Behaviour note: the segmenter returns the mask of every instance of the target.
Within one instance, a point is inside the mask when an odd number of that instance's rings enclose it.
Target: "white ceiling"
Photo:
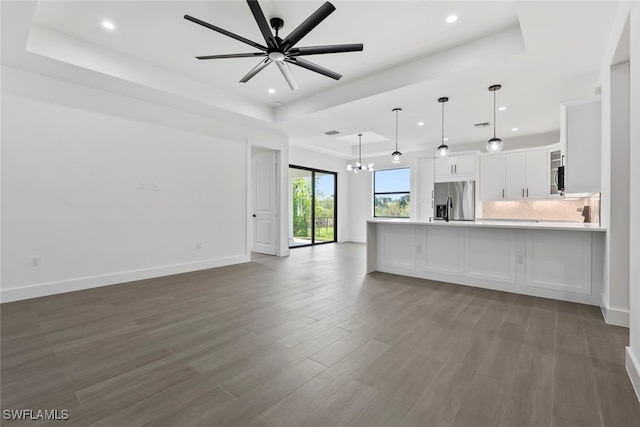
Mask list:
[[[297,46],[364,42],[364,52],[313,56],[307,59],[345,75],[339,82],[295,66],[291,66],[301,89],[292,92],[274,65],[268,67],[244,85],[237,81],[260,61],[250,58],[197,61],[195,55],[252,52],[256,49],[182,19],[186,13],[262,44],[261,34],[245,1],[103,1],[39,2],[34,13],[28,49],[35,53],[167,92],[171,80],[171,89],[195,100],[266,121],[288,135],[292,143],[351,159],[357,151],[357,133],[364,132],[363,152],[374,153],[392,152],[395,129],[394,107],[400,107],[400,151],[432,149],[440,143],[441,96],[451,97],[445,107],[447,136],[452,147],[487,140],[492,132],[490,128],[476,129],[472,124],[492,120],[492,96],[487,86],[498,83],[504,86],[497,94],[498,104],[508,107],[497,115],[498,135],[508,144],[510,136],[541,134],[559,128],[559,101],[593,94],[598,84],[598,73],[618,3],[613,1],[532,1],[332,1],[337,10],[299,42]],[[322,0],[296,1],[264,1],[260,2],[267,19],[277,16],[286,21],[281,36],[286,35],[322,4]],[[113,22],[117,29],[108,32],[100,24],[104,19]],[[458,21],[449,25],[444,20],[451,14],[458,15]],[[342,132],[334,138],[323,134],[330,129]],[[267,88],[275,88],[276,94],[268,94]]]

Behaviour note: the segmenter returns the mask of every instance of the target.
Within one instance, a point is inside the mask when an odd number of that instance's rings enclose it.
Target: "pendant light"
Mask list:
[[[403,109],[399,108],[394,108],[392,111],[396,113],[396,141],[395,150],[391,155],[392,159],[391,160],[393,164],[398,164],[402,161],[401,160],[402,153],[398,151],[398,113]]]
[[[355,163],[355,165],[349,164],[346,166],[347,171],[351,171],[355,173],[357,173],[361,170],[363,170],[373,172],[374,168],[374,164],[370,162],[367,166],[362,164],[361,153],[362,135],[364,135],[360,133],[359,135],[358,133],[359,141],[359,153],[358,162]]]
[[[450,99],[447,97],[442,97],[437,100],[442,104],[442,134],[441,145],[437,147],[436,155],[442,158],[448,156],[449,152],[449,148],[444,142],[444,104]]]
[[[489,139],[486,145],[487,150],[491,153],[495,153],[501,151],[503,147],[503,143],[501,139],[496,137],[496,91],[501,90],[501,85],[493,85],[488,88],[489,91],[493,92],[493,111],[494,115],[493,128],[494,128],[493,137]]]

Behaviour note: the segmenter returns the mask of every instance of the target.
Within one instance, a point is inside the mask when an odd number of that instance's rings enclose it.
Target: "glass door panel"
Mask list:
[[[335,175],[329,173],[315,172],[315,195],[314,242],[332,242],[336,240],[335,233]]]
[[[293,168],[289,168],[292,215],[290,219],[290,228],[293,232],[293,236],[290,239],[290,247],[313,244],[312,215],[313,175],[312,171]]]
[[[337,241],[337,219],[336,215],[337,191],[337,173],[323,171],[296,166],[289,166],[289,198],[291,209],[289,217],[289,247],[306,246]]]

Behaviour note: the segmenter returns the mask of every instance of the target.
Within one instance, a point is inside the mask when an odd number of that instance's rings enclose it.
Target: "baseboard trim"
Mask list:
[[[343,241],[346,243],[366,243],[366,239],[356,238],[348,238]]]
[[[634,353],[630,347],[626,347],[626,369],[637,397],[640,402],[640,364]]]
[[[241,255],[237,256],[227,257],[146,269],[136,270],[104,275],[85,277],[61,281],[4,289],[0,290],[0,302],[4,303],[75,291],[153,278],[219,267],[250,262],[250,255]]]
[[[630,317],[629,310],[624,310],[612,308],[608,308],[604,306],[601,306],[601,310],[605,321],[607,324],[629,328],[630,326]]]

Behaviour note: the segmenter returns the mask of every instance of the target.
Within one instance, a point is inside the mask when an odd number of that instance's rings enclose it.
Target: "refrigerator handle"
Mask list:
[[[502,189],[502,198],[506,197],[505,196],[505,191],[506,190]]]

